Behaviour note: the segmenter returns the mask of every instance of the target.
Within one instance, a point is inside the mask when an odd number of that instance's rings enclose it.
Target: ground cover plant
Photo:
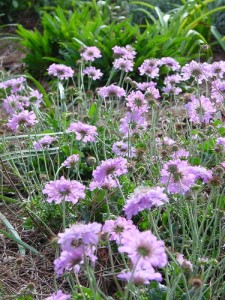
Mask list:
[[[2,185],[1,198],[10,210],[10,202],[21,209],[18,217],[24,230],[32,230],[45,238],[43,247],[40,242],[31,244],[22,238],[3,212],[0,217],[4,225],[0,230],[3,238],[11,238],[18,246],[18,257],[15,263],[17,273],[22,268],[27,255],[38,256],[45,262],[50,261],[54,269],[55,277],[44,291],[31,280],[12,293],[12,287],[3,284],[0,289],[3,298],[10,294],[16,299],[205,299],[225,299],[224,214],[225,205],[224,186],[225,162],[225,136],[224,119],[225,61],[207,63],[193,60],[182,66],[172,57],[155,58],[147,57],[137,69],[135,62],[138,55],[137,50],[129,45],[122,47],[118,44],[112,48],[113,60],[109,73],[97,68],[104,55],[94,44],[81,50],[76,70],[63,64],[52,63],[46,71],[51,79],[47,90],[33,77],[26,75],[8,78],[3,72],[0,87],[2,106],[6,114],[4,122],[5,130],[0,140]],[[139,76],[133,77],[134,67]],[[208,49],[201,47],[200,54]],[[46,251],[54,254],[49,258]]]

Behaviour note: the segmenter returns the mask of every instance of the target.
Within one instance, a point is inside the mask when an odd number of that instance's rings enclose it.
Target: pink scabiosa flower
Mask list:
[[[154,267],[158,267],[160,268],[165,267],[168,261],[165,249],[164,241],[159,240],[154,236],[150,230],[142,232],[136,230],[134,231],[128,231],[123,234],[122,239],[122,246],[119,247],[118,250],[121,253],[126,253],[131,260],[132,264],[138,269],[146,269]]]
[[[155,272],[154,268],[152,267],[147,268],[149,269],[139,269],[135,268],[135,270],[128,271],[124,271],[117,275],[117,277],[123,280],[130,281],[134,284],[137,285],[149,284],[152,280],[161,282],[162,280],[162,276],[159,272]]]
[[[62,166],[63,167],[70,168],[76,165],[79,160],[80,157],[79,154],[74,154],[70,156],[62,163],[61,167]]]
[[[61,80],[68,79],[72,77],[73,77],[74,71],[72,70],[73,69],[62,64],[57,64],[53,63],[55,64],[50,65],[48,69],[48,74],[57,77]]]
[[[165,185],[168,191],[173,194],[185,194],[194,185],[196,177],[190,169],[189,171],[189,166],[187,161],[183,161],[179,159],[175,159],[177,160],[171,160],[164,164],[163,168],[161,171],[161,183]]]
[[[170,85],[166,85],[168,86],[162,88],[162,90],[165,94],[170,95],[179,95],[182,91],[182,89],[181,88]]]
[[[174,86],[176,84],[181,82],[182,81],[182,77],[178,74],[173,74],[175,75],[170,75],[166,77],[165,76],[164,83],[166,85],[170,85]]]
[[[96,138],[97,134],[98,135],[96,126],[85,124],[79,121],[80,122],[75,122],[71,123],[67,131],[68,132],[74,132],[78,141],[80,141],[80,140],[85,143],[90,142],[94,142]]]
[[[184,260],[184,255],[179,253],[176,256],[177,261],[182,268],[186,270],[188,270],[192,272],[193,270],[193,266],[191,262],[189,260],[185,259]]]
[[[115,220],[106,220],[104,225],[102,229],[102,231],[108,233],[109,235],[109,240],[114,241],[118,244],[122,243],[121,242],[121,238],[125,231],[126,232],[132,230],[136,230],[136,227],[131,220],[126,220],[126,219],[122,217],[119,217]]]
[[[43,95],[36,90],[34,90],[30,92],[29,99],[30,104],[35,106],[35,107],[39,108],[42,101]]]
[[[28,128],[30,128],[34,126],[38,121],[37,121],[35,113],[33,111],[29,111],[25,110],[17,114],[13,114],[11,120],[10,118],[7,124],[7,125],[11,130],[15,132],[20,126],[24,126]]]
[[[211,76],[212,75],[211,73],[210,66],[206,63],[199,63],[195,61],[191,61],[191,62],[185,65],[181,70],[181,74],[183,78],[184,81],[191,79],[189,78],[193,78],[200,84],[201,84],[203,80],[208,80]]]
[[[224,75],[225,71],[225,62],[223,61],[217,61],[219,62],[215,62],[211,64],[211,72],[213,77],[220,78],[222,79]]]
[[[0,84],[0,88],[6,89],[10,88],[9,89],[12,91],[10,92],[14,94],[24,89],[24,87],[23,83],[25,82],[25,78],[23,77],[18,77],[20,78],[15,78],[5,81],[1,83]]]
[[[137,111],[141,113],[147,112],[148,111],[148,107],[147,102],[143,93],[139,91],[133,91],[127,96],[126,101],[126,105],[129,109],[129,110],[133,112],[133,111]]]
[[[93,46],[89,47],[86,47],[82,53],[81,52],[81,57],[86,61],[91,61],[93,62],[96,58],[100,58],[102,56],[100,51],[97,47]]]
[[[160,97],[160,95],[159,90],[154,87],[151,87],[147,88],[147,89],[145,93],[145,98],[149,101],[156,100],[154,99],[159,99]]]
[[[214,99],[216,103],[223,103],[225,98],[225,81],[223,81],[218,79],[213,81],[212,80],[211,87],[211,95],[212,99]]]
[[[12,115],[24,110],[24,102],[22,102],[20,101],[20,97],[18,97],[18,95],[11,94],[13,95],[11,95],[4,99],[3,104],[3,108],[8,114]]]
[[[171,157],[174,159],[186,159],[188,158],[190,154],[189,151],[183,150],[185,149],[181,149],[173,153]]]
[[[127,161],[125,158],[121,157],[115,157],[117,158],[112,158],[101,162],[101,163],[93,172],[93,178],[95,182],[104,183],[104,181],[108,178],[112,177],[112,176],[117,178],[118,177],[128,172],[127,167]]]
[[[102,227],[102,225],[96,222],[92,223],[88,223],[88,224],[77,223],[72,225],[68,228],[65,229],[65,232],[61,233],[58,234],[59,237],[58,244],[60,244],[62,250],[69,251],[73,249],[75,248],[73,247],[78,247],[83,244],[84,245],[97,245],[99,237]]]
[[[53,294],[49,297],[48,297],[43,300],[66,300],[70,299],[71,296],[63,293],[61,290],[58,290],[57,292]]]
[[[106,86],[98,89],[98,95],[99,95],[103,98],[120,98],[125,96],[126,94],[125,90],[122,88],[113,84],[112,85]]]
[[[206,183],[213,177],[212,170],[208,170],[205,168],[201,166],[190,166],[189,168],[189,172],[192,172],[195,176],[196,181],[197,179],[201,179],[204,183]]]
[[[173,139],[172,139],[166,136],[167,137],[163,137],[162,142],[162,144],[166,145],[170,145],[168,146],[173,145],[176,143]]]
[[[156,206],[160,206],[168,202],[168,198],[166,194],[163,192],[164,188],[158,187],[152,188],[146,187],[142,186],[144,187],[137,187],[131,195],[127,200],[125,205],[124,208],[125,213],[128,219],[130,219],[139,212],[145,209],[149,209]]]
[[[139,133],[143,130],[146,130],[147,126],[147,123],[145,118],[140,112],[136,111],[132,112],[127,112],[125,116],[120,120],[121,124],[120,123],[119,131],[126,136],[131,136],[135,133]]]
[[[159,60],[159,64],[160,66],[164,65],[168,67],[168,68],[174,70],[172,71],[177,71],[179,70],[181,66],[180,65],[174,58],[170,57],[164,57]]]
[[[66,179],[62,176],[59,180],[51,181],[45,185],[45,187],[43,190],[43,194],[47,194],[47,198],[46,201],[50,203],[54,202],[57,204],[61,203],[62,201],[66,201],[71,202],[75,205],[77,203],[79,199],[84,199],[85,197],[85,186],[77,181],[76,180],[72,180]]]
[[[216,144],[221,145],[222,145],[225,150],[225,138],[224,137],[220,137],[216,140]]]
[[[126,47],[122,47],[116,46],[112,48],[114,55],[117,58],[121,58],[129,60],[133,60],[134,59],[136,55],[136,51],[134,51],[134,50],[130,45],[126,45]]]
[[[117,59],[113,62],[113,65],[116,70],[117,69],[122,70],[126,72],[133,71],[133,67],[134,65],[133,61],[129,60],[130,59],[119,58]]]
[[[96,80],[100,79],[103,75],[103,74],[100,69],[96,69],[95,67],[91,66],[89,67],[88,67],[83,70],[83,74],[86,75],[90,78],[95,81]]]
[[[209,98],[207,98],[204,96],[200,96],[200,98],[196,98],[195,96],[191,96],[191,101],[187,104],[185,106],[188,112],[188,113],[190,120],[191,121],[195,123],[203,123],[208,124],[213,115],[216,111],[213,104],[212,103]]]
[[[48,148],[49,148],[49,147],[53,142],[57,141],[57,138],[56,137],[52,137],[52,136],[47,135],[45,136],[38,141],[33,143],[33,146],[35,150],[42,150]]]
[[[145,91],[149,88],[153,87],[157,87],[155,86],[158,84],[152,81],[149,82],[137,83],[137,89],[142,90],[140,91]]]
[[[138,68],[140,72],[140,75],[146,75],[151,78],[155,78],[159,76],[159,67],[158,69],[159,64],[159,60],[157,59],[148,59],[146,60],[145,60],[139,68]]]
[[[115,144],[114,142],[112,149],[113,153],[114,153],[118,156],[130,157],[131,158],[136,156],[136,149],[133,147],[131,145],[129,150],[128,147],[129,149],[128,144],[129,143],[121,142],[116,142]]]

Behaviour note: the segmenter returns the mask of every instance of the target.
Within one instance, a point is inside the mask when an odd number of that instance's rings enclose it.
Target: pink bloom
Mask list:
[[[156,83],[152,81],[149,82],[137,83],[137,88],[142,91],[146,91],[148,88],[152,87],[156,87],[157,83]]]
[[[173,74],[175,75],[172,75],[165,77],[164,82],[165,85],[169,85],[172,86],[170,85],[174,86],[176,84],[181,82],[182,81],[182,77],[178,74]]]
[[[145,209],[149,209],[156,206],[160,206],[168,202],[168,198],[166,194],[164,194],[163,190],[165,189],[160,187],[151,188],[143,186],[144,187],[139,187],[134,190],[133,194],[128,198],[124,207],[124,210],[126,215],[128,219],[132,218],[132,216],[136,215],[141,211]]]
[[[139,91],[133,91],[127,96],[126,101],[126,105],[129,109],[129,110],[133,111],[137,111],[141,113],[146,112],[148,111],[148,107],[147,102],[143,93]]]
[[[117,142],[113,144],[112,150],[116,155],[120,156],[131,157],[129,158],[135,157],[136,150],[135,148],[130,146],[131,147],[128,147],[128,143],[122,142]],[[131,149],[128,149],[129,148]]]
[[[216,140],[216,144],[221,145],[225,148],[225,138],[223,137],[221,137]]]
[[[165,94],[170,95],[179,95],[182,91],[182,89],[181,88],[170,85],[166,85],[168,86],[162,88],[162,90]]]
[[[197,181],[197,179],[202,179],[203,182],[206,183],[212,178],[212,170],[208,170],[205,168],[201,166],[191,166],[189,167],[189,171],[191,171],[195,176]]]
[[[211,94],[212,100],[213,98],[216,102],[217,103],[223,103],[225,98],[225,81],[219,80],[214,80],[213,82],[212,80],[211,87]]]
[[[11,130],[15,131],[22,125],[28,128],[32,127],[33,126],[38,122],[36,118],[36,116],[33,111],[29,111],[25,110],[17,114],[13,114],[11,120],[10,118],[7,124],[7,125]]]
[[[86,245],[97,245],[102,226],[102,225],[96,222],[92,223],[85,224],[79,223],[71,225],[70,227],[65,229],[65,232],[61,233],[58,234],[59,237],[58,244],[60,244],[62,250],[69,251],[81,245],[81,244]]]
[[[172,69],[174,71],[178,71],[180,69],[180,65],[176,60],[171,57],[164,57],[159,60],[159,64],[160,66],[165,65],[170,69]]]
[[[129,282],[130,281],[137,285],[149,284],[151,280],[160,281],[158,282],[162,281],[162,276],[160,273],[156,272],[155,271],[153,267],[148,267],[148,269],[139,269],[135,268],[135,270],[128,271],[124,271],[116,276],[119,277],[117,278],[123,279]]]
[[[219,62],[215,62],[211,64],[211,70],[212,76],[217,77],[218,79],[218,77],[222,79],[224,75],[225,71],[225,62],[223,61],[217,61]]]
[[[120,123],[119,131],[125,135],[126,136],[131,136],[135,133],[138,133],[142,131],[142,130],[146,130],[147,126],[147,123],[145,118],[140,112],[136,111],[132,112],[127,112],[125,116],[125,117],[120,120],[121,124]]]
[[[57,141],[57,138],[56,137],[52,137],[48,135],[45,136],[38,141],[33,143],[34,149],[37,150],[43,150],[45,148],[49,148],[49,147],[53,142]]]
[[[139,68],[138,68],[140,72],[140,75],[146,75],[151,78],[155,78],[159,76],[159,67],[158,69],[159,64],[159,60],[157,59],[148,59],[146,60],[145,60]]]
[[[83,60],[90,61],[94,61],[96,58],[100,58],[102,56],[100,51],[97,47],[93,46],[89,47],[86,47],[82,53],[81,52],[81,57],[85,59]]]
[[[103,73],[99,70],[101,69],[96,69],[96,68],[91,66],[86,68],[85,68],[83,72],[83,74],[88,76],[90,78],[94,80],[94,81],[100,79],[103,75]]]
[[[24,110],[24,101],[19,101],[21,100],[21,96],[15,95],[11,94],[13,95],[11,95],[4,99],[3,104],[3,108],[7,113],[11,115],[14,114],[18,113]]]
[[[70,295],[68,295],[64,294],[61,290],[58,290],[57,292],[53,294],[49,297],[48,297],[43,300],[66,300],[70,299]]]
[[[47,194],[47,198],[46,201],[50,203],[54,202],[57,204],[61,203],[62,201],[66,201],[71,202],[74,204],[76,204],[80,198],[83,199],[85,198],[85,186],[77,181],[76,180],[72,180],[66,179],[62,176],[59,180],[51,181],[45,185],[45,187],[43,190],[43,194]]]
[[[130,60],[122,58],[119,58],[115,60],[113,64],[114,68],[117,69],[122,70],[126,72],[133,71],[133,69],[134,63]]]
[[[94,142],[97,135],[98,135],[96,126],[85,124],[79,121],[79,122],[74,123],[76,122],[71,123],[67,131],[68,132],[73,132],[76,134],[76,138],[79,142],[81,140],[85,143],[90,142]]]
[[[142,232],[137,230],[133,231],[128,231],[123,234],[122,239],[122,246],[119,247],[118,250],[121,253],[126,253],[131,260],[133,265],[138,269],[150,269],[153,267],[158,267],[160,268],[165,267],[168,261],[165,249],[164,242],[158,239],[154,236],[150,230]]]
[[[190,120],[195,123],[204,123],[208,124],[214,112],[215,114],[216,110],[214,107],[214,106],[210,100],[204,96],[200,96],[200,98],[196,98],[195,96],[191,96],[191,102],[190,102],[187,104],[185,106],[188,112]]]
[[[1,83],[0,84],[0,88],[6,89],[9,88],[11,89],[11,93],[18,93],[16,92],[20,91],[24,89],[24,87],[23,83],[25,82],[25,78],[23,77],[18,77],[20,78],[15,78],[5,81]]]
[[[210,66],[206,63],[199,63],[195,61],[191,61],[191,62],[185,65],[181,70],[183,78],[184,81],[194,77],[194,79],[198,81],[199,84],[201,84],[203,80],[206,80],[211,77],[212,74],[211,73]]]
[[[74,154],[70,156],[62,163],[62,165],[60,166],[70,168],[74,166],[79,160],[79,156],[80,158],[79,154]]]
[[[182,159],[187,159],[189,155],[189,151],[183,150],[185,149],[181,149],[177,151],[172,154],[172,158],[175,159],[180,159],[184,158]]]
[[[134,50],[131,46],[127,45],[126,47],[122,47],[116,46],[112,48],[114,55],[117,58],[121,58],[129,60],[133,60],[134,59],[136,55],[136,51],[134,51]]]
[[[176,258],[180,266],[184,269],[191,271],[193,271],[193,267],[192,263],[188,260],[184,259],[184,255],[183,254],[179,254],[179,252],[176,256]]]
[[[120,98],[125,96],[126,94],[125,90],[122,88],[113,84],[108,86],[107,86],[100,88],[99,87],[98,94],[103,98]]]
[[[124,233],[130,230],[135,230],[136,228],[136,227],[131,220],[126,220],[126,219],[122,217],[119,217],[115,220],[107,220],[105,221],[105,225],[103,226],[102,231],[107,232],[109,235],[109,240],[114,241],[118,244],[122,243],[121,242],[121,238]]]
[[[145,93],[145,97],[147,100],[158,99],[160,98],[160,95],[159,90],[154,87],[148,87]]]
[[[43,96],[43,95],[36,90],[32,90],[34,91],[31,91],[29,97],[30,97],[29,100],[30,104],[32,104],[36,106],[38,109],[40,106],[40,104],[42,100]]]
[[[73,69],[62,64],[57,64],[53,63],[55,64],[50,65],[48,69],[48,74],[57,77],[61,80],[66,79],[70,79],[68,78],[73,77],[74,71],[72,70]]]
[[[109,176],[106,177],[105,180],[101,182],[97,181],[92,181],[89,186],[90,191],[92,191],[96,189],[96,188],[99,189],[103,189],[110,190],[114,188],[118,187],[119,183],[120,182],[118,182],[109,175]]]

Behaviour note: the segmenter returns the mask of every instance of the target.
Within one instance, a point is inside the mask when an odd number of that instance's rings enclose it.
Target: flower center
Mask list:
[[[144,256],[149,256],[150,252],[151,251],[147,248],[143,246],[140,246],[140,248],[139,246],[137,250],[140,255],[141,256],[146,257]]]

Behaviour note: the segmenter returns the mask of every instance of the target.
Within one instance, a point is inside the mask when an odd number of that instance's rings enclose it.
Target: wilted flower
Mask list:
[[[85,186],[77,181],[76,180],[72,180],[66,179],[62,176],[59,180],[51,181],[45,185],[45,187],[43,190],[43,194],[47,194],[47,198],[46,201],[50,203],[54,202],[58,204],[64,201],[72,202],[73,204],[77,203],[79,199],[81,199],[85,198]]]
[[[62,64],[57,64],[53,63],[55,64],[50,65],[48,69],[48,74],[59,78],[60,80],[67,79],[73,76],[74,72],[72,69],[72,68],[66,66]]]
[[[113,84],[108,86],[107,86],[100,88],[99,87],[98,94],[103,98],[120,98],[126,95],[126,93],[124,89],[120,87]]]
[[[94,142],[97,135],[98,135],[96,126],[85,124],[79,121],[80,122],[72,122],[69,127],[67,131],[68,132],[73,132],[76,134],[76,138],[79,142],[81,140],[85,143],[90,142]]]
[[[97,47],[93,46],[89,47],[86,47],[82,53],[81,52],[81,57],[85,59],[83,60],[90,61],[94,61],[96,58],[100,58],[102,56],[100,51]]]
[[[38,141],[33,143],[34,149],[37,150],[43,150],[44,148],[48,148],[53,142],[57,141],[57,138],[56,137],[52,137],[52,136],[47,135],[45,136]]]
[[[89,67],[88,67],[83,70],[83,74],[86,75],[93,80],[97,80],[101,78],[103,75],[103,73],[99,70],[101,69],[96,69],[95,67],[91,66]]]
[[[36,118],[36,116],[34,112],[33,111],[29,111],[25,110],[17,114],[13,114],[11,119],[8,121],[7,125],[11,130],[15,131],[20,127],[18,126],[22,126],[22,125],[28,128],[32,127],[32,126],[38,122]]]
[[[145,209],[149,209],[156,206],[160,206],[168,202],[168,198],[166,194],[163,192],[164,188],[158,187],[153,188],[142,186],[141,187],[137,187],[127,200],[125,205],[124,208],[125,213],[128,219],[137,214],[141,211]]]
[[[62,167],[70,168],[75,165],[76,165],[76,164],[79,160],[79,156],[80,158],[79,154],[74,154],[70,156],[62,163]]]

